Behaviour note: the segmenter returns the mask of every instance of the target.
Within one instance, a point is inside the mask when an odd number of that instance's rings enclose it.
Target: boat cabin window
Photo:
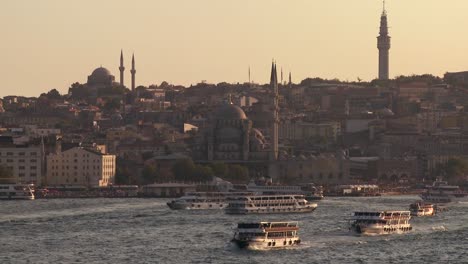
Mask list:
[[[238,228],[259,228],[261,227],[259,223],[239,223],[238,226]]]

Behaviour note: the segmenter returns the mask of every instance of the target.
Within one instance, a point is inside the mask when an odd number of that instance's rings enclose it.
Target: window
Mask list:
[[[12,161],[14,160],[10,159],[5,160],[9,163],[14,162]]]
[[[32,177],[36,177],[38,175],[35,173],[31,173],[30,176]]]
[[[31,166],[30,169],[32,170],[36,170],[37,168],[37,166]]]
[[[31,152],[30,155],[32,156],[36,156],[37,154],[37,152]]]
[[[23,159],[19,159],[19,162],[23,162],[24,164],[25,160]]]
[[[25,166],[19,166],[19,168],[18,166],[19,170],[24,170],[25,168]]]
[[[25,156],[25,152],[19,152],[18,155],[21,156]]]
[[[38,161],[35,159],[31,159],[30,161],[31,163],[35,163]],[[54,160],[51,161],[54,162]]]
[[[19,173],[18,176],[20,177],[24,177],[26,175],[23,173]]]
[[[7,152],[7,156],[13,156],[13,153],[11,152]]]

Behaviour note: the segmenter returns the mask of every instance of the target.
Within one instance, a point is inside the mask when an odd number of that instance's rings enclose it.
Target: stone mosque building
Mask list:
[[[114,87],[121,86],[125,87],[124,78],[124,73],[125,69],[124,64],[123,51],[121,51],[119,72],[120,70],[120,82],[115,82],[115,77],[108,69],[101,66],[97,68],[89,75],[87,79],[87,83],[82,86],[84,87],[74,88],[70,88],[69,93],[79,95],[96,97],[100,89],[104,89]],[[132,67],[130,71],[131,75],[131,90],[133,91],[135,88],[135,78],[136,72],[134,55],[132,55]]]
[[[250,176],[254,178],[267,176],[272,178],[274,182],[293,183],[307,183],[314,182],[318,184],[345,183],[349,181],[349,159],[340,151],[334,154],[306,155],[295,156],[279,150],[278,133],[279,120],[278,93],[278,86],[276,64],[273,63],[271,72],[270,85],[265,97],[258,104],[262,111],[262,123],[251,120],[241,108],[233,103],[230,96],[212,113],[208,127],[202,130],[195,136],[192,157],[198,163],[207,163],[218,162],[238,164],[248,167]],[[265,131],[265,135],[255,126],[255,122]]]
[[[272,64],[271,87],[270,93],[271,113],[269,117],[272,133],[271,140],[267,141],[262,133],[258,129],[254,128],[252,122],[241,108],[233,104],[230,96],[215,110],[211,117],[211,122],[208,128],[202,131],[196,139],[193,156],[196,161],[205,162],[210,162],[217,161],[229,163],[257,163],[266,164],[270,161],[276,160],[278,156],[278,139],[277,135],[278,131],[277,123],[278,111],[277,103],[278,93],[278,88],[276,74],[276,65]]]

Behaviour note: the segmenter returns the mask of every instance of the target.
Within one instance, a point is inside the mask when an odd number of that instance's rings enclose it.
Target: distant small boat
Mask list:
[[[435,210],[434,205],[430,203],[420,202],[416,202],[411,204],[410,203],[409,209],[411,213],[412,216],[420,217],[423,216],[432,216],[435,214]]]
[[[299,245],[301,241],[298,235],[298,222],[253,222],[251,223],[239,223],[235,232],[234,237],[232,240],[239,248],[258,249],[262,249],[285,248]]]
[[[459,186],[454,185],[450,185],[445,181],[437,180],[431,186],[427,186],[427,190],[421,194],[421,198],[426,202],[435,203],[448,203],[460,201],[468,201],[468,193],[462,191]]]
[[[0,184],[0,200],[33,200],[35,199],[34,192],[31,186],[32,185],[24,184]]]

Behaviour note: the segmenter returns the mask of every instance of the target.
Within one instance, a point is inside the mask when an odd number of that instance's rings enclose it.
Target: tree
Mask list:
[[[3,166],[0,166],[0,184],[15,184],[16,182],[15,178],[11,169],[7,167]]]
[[[117,165],[116,169],[115,180],[115,184],[118,185],[129,184],[130,180],[131,173],[127,167]]]
[[[210,181],[212,180],[214,175],[213,171],[210,166],[196,165],[191,176],[191,180],[197,182],[205,182]]]
[[[212,180],[214,175],[213,169],[210,166],[196,165],[194,163],[191,159],[184,159],[178,161],[173,165],[172,170],[175,180],[185,182],[204,182]]]
[[[61,99],[61,95],[60,94],[56,89],[53,89],[49,91],[46,95],[48,99],[58,100]]]
[[[248,182],[250,178],[249,176],[249,172],[247,168],[243,166],[239,165],[230,165],[227,172],[226,176],[226,180],[230,181],[234,183],[244,183]]]
[[[157,182],[160,177],[160,175],[155,166],[150,165],[146,165],[143,170],[142,173],[142,183],[145,184],[151,184]]]
[[[218,162],[210,164],[210,166],[214,174],[214,176],[222,178],[224,178],[228,170],[228,166],[224,163],[220,162]]]
[[[186,181],[190,179],[195,169],[195,165],[191,159],[185,159],[177,161],[174,165],[173,164],[172,170],[175,180],[180,181]]]
[[[445,175],[448,181],[453,182],[459,182],[464,180],[464,176],[468,173],[468,161],[460,158],[450,158],[445,165],[439,166],[436,170],[438,174]]]

